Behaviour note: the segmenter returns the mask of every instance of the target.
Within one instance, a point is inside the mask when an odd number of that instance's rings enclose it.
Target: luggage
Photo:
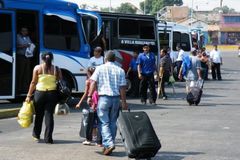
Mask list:
[[[200,103],[202,94],[203,82],[204,84],[203,80],[198,80],[200,81],[194,82],[192,81],[190,85],[190,92],[188,93],[186,98],[188,103],[189,103],[189,105],[195,104],[196,106]]]
[[[143,158],[150,159],[155,156],[158,151],[161,147],[161,146],[160,142],[155,132],[150,120],[148,116],[145,112],[120,112],[119,117],[117,121],[117,123],[126,151],[129,158]]]

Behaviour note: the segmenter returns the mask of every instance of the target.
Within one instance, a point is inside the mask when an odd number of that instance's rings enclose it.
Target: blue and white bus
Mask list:
[[[99,34],[102,27],[102,21],[99,15],[96,13],[79,9],[78,5],[67,0],[0,0],[0,77],[0,99],[14,99],[20,96],[24,96],[27,92],[16,93],[16,81],[18,80],[16,77],[16,70],[18,66],[16,66],[16,40],[17,34],[23,26],[28,28],[31,39],[36,46],[35,51],[35,55],[32,61],[32,68],[35,65],[40,63],[40,58],[41,54],[47,51],[51,51],[54,55],[54,64],[60,67],[65,78],[74,93],[84,92],[86,75],[86,69],[90,56],[90,47],[86,37],[84,26],[82,21],[82,17],[86,18],[88,16],[97,19],[97,33]],[[92,32],[88,28],[87,32]]]

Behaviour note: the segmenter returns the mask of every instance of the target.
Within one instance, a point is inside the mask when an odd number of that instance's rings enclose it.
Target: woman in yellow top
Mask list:
[[[36,114],[32,136],[35,141],[39,142],[42,128],[43,117],[45,116],[45,124],[46,128],[45,130],[44,139],[45,143],[47,143],[52,144],[53,142],[52,135],[54,126],[54,122],[53,115],[55,107],[58,101],[58,95],[56,89],[57,88],[56,83],[57,80],[62,78],[61,70],[56,67],[52,65],[53,55],[51,52],[46,52],[48,53],[43,53],[41,57],[43,62],[43,63],[34,67],[33,74],[32,81],[31,81],[28,93],[26,99],[24,100],[28,102],[30,101],[33,94],[34,92],[34,99],[33,97],[35,109]]]

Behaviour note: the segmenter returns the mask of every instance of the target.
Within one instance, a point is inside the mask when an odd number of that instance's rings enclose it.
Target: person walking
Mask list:
[[[33,50],[30,50],[31,45],[33,46],[32,49],[34,49],[35,48],[29,36],[28,35],[28,30],[26,27],[22,27],[20,32],[21,33],[17,34],[17,43],[16,60],[17,58],[16,65],[17,65],[16,70],[16,74],[17,80],[16,78],[17,86],[16,84],[17,93],[20,94],[24,92],[26,93],[27,91],[28,84],[30,83],[31,73],[31,59],[33,56]]]
[[[175,62],[177,69],[177,75],[179,75],[179,72],[182,65],[184,55],[185,55],[184,51],[181,47],[180,44],[176,46],[176,50],[178,51],[178,55],[176,60],[176,64]]]
[[[84,141],[83,142],[84,145],[91,145],[91,141],[96,141],[98,146],[101,146],[102,144],[102,139],[100,131],[100,124],[99,119],[97,115],[97,106],[99,97],[96,88],[94,92],[93,91],[92,102],[90,106],[89,106],[90,108],[88,110],[88,114],[86,115],[83,114],[83,116],[88,116],[88,126],[86,130],[85,129],[86,136],[86,140]],[[95,67],[88,67],[87,72],[87,78],[85,82],[85,91],[83,95],[77,105],[75,106],[77,109],[80,108],[82,103],[84,99],[86,99],[89,93],[91,81],[90,78],[93,73],[94,73],[95,69]],[[93,112],[93,118],[90,118],[89,115],[92,110]]]
[[[143,53],[140,53],[137,60],[138,68],[138,76],[140,80],[140,95],[142,104],[146,104],[147,96],[147,91],[148,87],[150,91],[149,103],[152,104],[156,104],[157,93],[156,92],[155,86],[154,73],[156,70],[155,57],[154,53],[150,52],[150,48],[149,45],[145,44],[143,47]]]
[[[101,122],[101,126],[102,142],[104,147],[103,152],[104,155],[110,155],[115,148],[115,140],[117,128],[116,123],[119,114],[120,104],[120,96],[122,101],[122,109],[127,109],[126,96],[126,84],[125,73],[123,69],[119,67],[115,64],[115,55],[113,51],[108,51],[105,57],[105,64],[102,65],[96,68],[95,72],[93,74],[90,78],[91,82],[90,89],[88,96],[87,103],[91,104],[92,100],[92,96],[94,92],[94,87],[95,89],[97,85],[98,96],[99,94],[99,99],[97,109],[97,113],[99,118]]]
[[[104,63],[104,59],[102,55],[101,57],[102,49],[101,47],[96,47],[94,50],[94,56],[90,58],[89,62],[88,67],[95,67],[103,64]]]
[[[127,76],[131,82],[131,87],[129,92],[131,96],[132,95],[134,97],[139,97],[139,81],[140,83],[138,76],[137,64],[136,61],[137,63],[138,53],[136,49],[133,53],[133,59],[132,57],[131,61],[129,65],[129,68],[127,72]]]
[[[222,57],[217,45],[214,45],[214,49],[210,52],[211,68],[212,72],[212,79],[215,80],[216,80],[216,75],[218,79],[218,80],[222,80],[221,74],[221,70],[220,66],[223,64],[222,59]]]
[[[166,49],[162,49],[160,55],[161,53],[160,66],[159,73],[159,77],[161,80],[161,84],[160,89],[162,94],[163,100],[166,100],[167,98],[167,96],[165,92],[165,83],[170,81],[169,80],[170,75],[172,75],[173,71],[172,61],[169,54],[168,53]]]
[[[197,51],[195,50],[190,53],[192,54],[189,58],[189,62],[191,67],[189,68],[187,68],[183,69],[183,68],[185,65],[185,60],[180,69],[179,75],[179,79],[181,80],[182,79],[184,75],[182,75],[184,69],[185,71],[186,69],[186,92],[188,93],[190,91],[189,88],[192,81],[195,82],[202,79],[201,72],[201,62],[199,58],[197,56]],[[184,57],[184,58],[188,59],[188,58]]]
[[[56,84],[57,80],[62,79],[62,74],[60,69],[52,64],[53,58],[53,54],[50,52],[46,52],[48,53],[43,53],[41,56],[43,63],[34,67],[33,74],[32,81],[31,81],[28,93],[26,98],[25,101],[30,102],[34,92],[34,100],[33,98],[36,113],[32,135],[34,140],[38,142],[40,141],[40,134],[41,134],[43,118],[45,117],[45,125],[46,127],[44,135],[44,139],[45,143],[52,144],[53,140],[52,135],[54,127],[54,120],[53,115],[55,107],[58,101],[58,97],[57,88]]]

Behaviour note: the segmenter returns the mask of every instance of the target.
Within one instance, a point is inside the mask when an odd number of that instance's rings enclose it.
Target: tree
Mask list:
[[[229,7],[225,5],[225,7],[224,5],[221,9],[221,7],[217,7],[212,10],[215,12],[223,11],[221,12],[224,14],[236,13],[235,9],[231,8],[229,8]]]
[[[183,4],[183,1],[181,0],[146,0],[140,3],[140,5],[141,10],[143,10],[143,12],[145,7],[145,10],[145,14],[155,14],[161,9],[166,6],[170,6],[177,5],[179,6]],[[144,8],[144,4],[145,6]]]
[[[135,14],[137,10],[136,6],[135,8],[131,3],[122,3],[121,6],[116,8],[115,10],[116,12],[125,13]]]

